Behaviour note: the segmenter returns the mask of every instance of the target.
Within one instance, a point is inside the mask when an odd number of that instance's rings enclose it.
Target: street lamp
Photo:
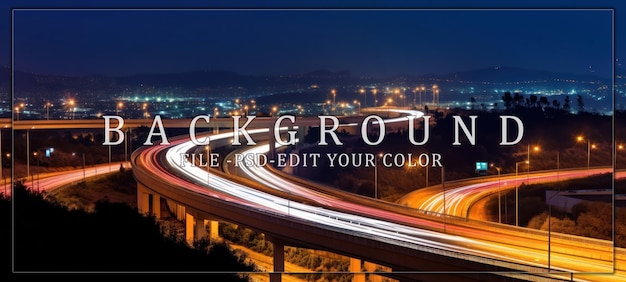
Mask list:
[[[3,176],[4,181],[4,185],[5,195],[7,195],[7,183],[6,181],[7,177]],[[11,155],[10,153],[6,153],[7,160],[10,164],[11,162],[11,158],[10,160]]]
[[[27,168],[26,181],[30,173],[30,146],[29,135],[29,131],[27,128],[26,133],[26,148],[27,152],[26,153],[27,164]]]
[[[491,164],[491,167],[493,167],[497,170],[498,176],[498,215],[499,223],[502,223],[501,218],[501,184],[500,179],[501,167],[496,166],[493,164]]]
[[[207,153],[207,186],[209,185],[210,181],[210,153],[211,151],[210,144],[207,144],[205,147],[205,149]]]
[[[393,94],[396,95],[398,95],[397,102],[398,100],[398,106],[402,106],[401,101],[402,103],[402,99],[400,94],[400,90],[397,88],[393,90]]]
[[[378,165],[378,161],[381,156],[382,158],[382,153],[380,153],[376,156],[374,168],[375,170],[375,199],[378,199],[378,168],[377,170]]]
[[[527,165],[528,163],[527,170],[527,183],[528,185],[530,181],[529,180],[530,162],[530,144],[528,144],[527,147]],[[540,150],[539,146],[533,146],[533,151],[538,152]]]
[[[557,158],[556,156],[557,164],[557,182],[559,181],[559,177],[560,165],[560,153],[561,152],[557,151]]]
[[[85,155],[86,154],[82,153],[82,159],[83,175],[83,182],[86,182],[86,170],[85,159]],[[75,153],[72,153],[72,156],[75,156]]]
[[[441,179],[443,195],[443,220],[444,234],[446,231],[446,218],[447,214],[446,207],[446,199],[445,180],[445,175],[444,168],[442,165],[441,170]]]
[[[108,145],[108,154],[109,168],[109,172],[111,172],[111,166],[112,158],[111,145]],[[107,134],[111,134],[110,132]]]
[[[373,88],[375,89],[372,89],[372,91],[374,98],[375,102],[374,100],[374,107],[378,106],[377,105],[377,98],[376,100],[377,89]]]
[[[0,128],[0,178],[2,178],[4,179],[3,167],[2,150],[2,128]],[[4,189],[4,195],[7,195],[6,191],[7,189],[6,185],[6,181],[5,180]]]
[[[45,105],[46,111],[46,119],[49,120],[49,110],[52,105],[53,107],[53,104],[48,101]]]
[[[595,149],[595,145],[592,145],[591,144],[589,139],[587,139],[587,172],[589,175],[590,163],[590,150],[592,147],[593,146]],[[578,143],[586,139],[582,136],[578,136],[577,139]]]
[[[332,115],[333,114],[335,113],[336,101],[336,91],[337,90],[333,89],[332,88],[331,93],[333,97],[333,102],[331,110]]]
[[[364,94],[364,104],[363,102],[364,107],[367,107],[367,95],[365,89],[362,88],[359,90],[360,94]]]
[[[75,101],[72,99],[73,100],[69,100],[69,107],[71,119],[74,119],[74,113],[75,109],[74,104],[75,106]]]
[[[86,154],[82,153],[83,169],[83,180],[85,183],[86,179],[86,170],[85,155]]]
[[[559,195],[558,191],[549,198],[547,202],[548,202],[549,211],[548,218],[548,269],[549,273],[551,269],[551,212],[552,208],[551,202],[555,196]]]
[[[516,176],[515,195],[515,199],[516,205],[515,209],[516,219],[516,226],[518,226],[518,218],[519,212],[518,214],[519,206],[519,196],[518,194],[519,186],[517,182],[518,182],[518,168],[520,163],[526,163],[529,167],[529,161],[528,160],[524,161],[516,162]]]
[[[129,130],[131,129],[127,128],[123,133],[125,138],[124,139],[124,148],[125,154],[124,159],[124,163],[128,162],[128,151],[129,147],[128,144],[128,140],[130,136]],[[132,143],[132,140],[131,141]],[[132,147],[132,144],[131,145]]]
[[[425,168],[425,187],[428,187],[429,183],[429,172],[428,167],[430,166],[426,165]]]
[[[358,105],[358,111],[360,114],[361,110],[361,103],[356,100],[354,100],[353,103]]]
[[[122,102],[118,102],[116,105],[116,115],[120,116],[119,115],[119,111],[120,113],[122,106],[123,108],[123,104]]]
[[[327,114],[326,111],[326,105],[330,105],[330,100],[328,100],[322,104],[322,110],[323,114]]]
[[[38,152],[36,151],[32,153],[35,157],[37,161],[37,176],[38,174],[37,181],[37,191],[40,191],[39,178],[40,180],[40,172],[39,159]],[[34,182],[33,184],[34,174],[31,178],[31,182],[34,189]]]

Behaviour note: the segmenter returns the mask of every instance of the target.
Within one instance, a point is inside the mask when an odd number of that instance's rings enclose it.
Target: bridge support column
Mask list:
[[[204,219],[199,216],[198,215],[195,219],[195,227],[194,225],[195,233],[195,238],[198,239],[202,238],[208,235],[208,233],[206,227],[207,220]]]
[[[212,241],[220,238],[219,231],[219,222],[215,220],[209,220],[210,228],[210,238]]]
[[[173,201],[167,201],[167,206],[171,207],[170,208],[170,211],[173,212],[177,220],[184,222],[186,214],[186,207],[177,203]]]
[[[191,244],[193,243],[195,232],[195,227],[196,223],[193,215],[189,213],[186,213],[185,220],[185,238],[188,243]]]
[[[161,197],[157,194],[151,194],[151,196],[150,198],[152,202],[151,207],[152,205],[151,214],[155,216],[156,219],[160,219],[161,213]]]
[[[273,273],[270,273],[270,282],[280,282],[282,279],[282,272],[284,272],[284,243],[281,239],[272,238],[271,243],[272,241],[273,247],[273,269],[274,267]]]
[[[383,276],[378,274],[374,274],[373,272],[377,271],[377,269],[378,265],[374,263],[366,261],[364,263],[363,261],[363,266],[368,273],[369,271],[368,277],[368,281],[373,282],[382,282],[383,280]],[[384,268],[386,269],[382,271],[387,271],[388,269],[389,268]]]
[[[185,228],[185,239],[189,244],[193,244],[194,240],[198,240],[204,237],[208,236],[211,241],[219,239],[219,223],[217,220],[207,219],[207,215],[204,215],[203,213],[187,209],[190,211],[185,213],[185,218],[184,222]],[[209,231],[207,227],[211,229]]]
[[[137,208],[139,213],[144,214],[149,214],[150,210],[150,195],[143,185],[138,184],[137,187]]]
[[[362,271],[362,263],[360,259],[354,258],[350,258],[350,262],[349,271],[353,273],[353,277],[352,281],[355,282],[365,282],[366,275]]]
[[[149,214],[154,215],[158,220],[160,217],[160,196],[150,192],[150,191],[143,186],[138,184],[137,187],[137,207],[139,212],[143,214]]]

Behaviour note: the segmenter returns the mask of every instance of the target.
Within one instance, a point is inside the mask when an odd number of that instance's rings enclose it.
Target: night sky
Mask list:
[[[14,61],[16,70],[74,75],[99,74],[118,76],[141,73],[162,73],[198,70],[227,70],[251,75],[304,73],[316,70],[349,71],[354,74],[379,77],[401,74],[439,74],[483,68],[497,65],[580,74],[589,72],[591,67],[598,76],[611,77],[613,56],[613,19],[619,25],[624,4],[611,4],[618,1],[568,1],[569,5],[541,4],[549,1],[525,1],[524,6],[504,6],[498,1],[483,1],[470,7],[460,1],[442,1],[436,6],[410,5],[378,1],[362,2],[341,2],[354,9],[327,9],[338,6],[320,4],[303,6],[288,6],[295,9],[283,9],[285,2],[273,2],[276,9],[255,9],[269,6],[251,6],[241,2],[232,2],[228,6],[236,9],[215,9],[223,6],[206,4],[212,2],[184,2],[174,6],[168,1],[153,2],[150,6],[137,4],[133,1],[106,1],[109,10],[95,10],[77,1],[39,4],[33,0],[13,7],[33,8],[46,7],[82,7],[88,9],[74,10],[20,10],[14,12]],[[619,27],[616,31],[616,60],[624,53],[624,38]],[[120,10],[125,7],[140,8],[166,8],[211,7],[205,10]],[[2,21],[0,36],[10,38],[10,18]],[[10,54],[10,44],[1,44],[0,52]],[[0,65],[10,65],[10,56],[1,56]],[[3,14],[10,14],[10,3],[2,6]],[[430,7],[443,9],[423,10]],[[491,8],[486,10],[467,8]]]

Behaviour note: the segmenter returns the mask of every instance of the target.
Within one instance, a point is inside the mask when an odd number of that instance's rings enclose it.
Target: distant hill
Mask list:
[[[44,86],[49,89],[80,87],[86,84],[102,84],[102,86],[109,86],[116,85],[120,86],[145,84],[156,87],[181,87],[186,88],[238,86],[251,87],[266,86],[278,83],[333,83],[337,84],[364,81],[352,75],[349,71],[341,71],[335,72],[327,70],[316,70],[308,73],[270,76],[261,76],[245,75],[230,71],[219,70],[203,71],[196,71],[162,74],[142,74],[127,76],[67,76],[51,74],[39,74],[19,71],[15,71],[15,85],[20,88],[26,88]],[[441,75],[430,74],[415,76],[402,76],[405,81],[441,80],[452,82],[457,81],[481,83],[485,82],[500,83],[530,81],[552,80],[556,79],[584,81],[601,81],[607,83],[608,79],[601,78],[592,74],[584,75],[525,69],[513,67],[498,66]],[[0,86],[8,84],[10,77],[10,69],[3,66],[0,70]],[[372,81],[381,81],[398,79],[394,78],[371,78]],[[616,73],[618,75],[626,73],[625,69],[618,69]]]
[[[476,93],[491,93],[495,87],[504,88],[494,85],[520,85],[522,93],[531,87],[538,89],[571,89],[575,88],[591,90],[599,89],[603,85],[610,85],[612,80],[601,78],[592,74],[583,75],[534,70],[502,66],[497,66],[440,75],[429,74],[423,75],[404,75],[384,78],[358,77],[347,71],[332,71],[323,69],[297,74],[273,75],[262,76],[258,75],[247,75],[225,70],[209,70],[162,74],[142,74],[127,76],[105,76],[101,75],[71,76],[52,74],[42,74],[19,71],[15,71],[15,89],[16,97],[38,97],[48,99],[56,99],[68,92],[102,99],[118,95],[127,91],[135,91],[138,87],[145,86],[148,91],[170,88],[189,90],[184,95],[198,95],[205,97],[218,99],[235,95],[242,97],[274,96],[270,100],[287,98],[291,101],[324,100],[329,88],[344,87],[348,89],[365,85],[394,85],[437,84],[443,89],[464,89],[471,86],[475,88]],[[0,89],[9,92],[10,78],[10,69],[6,66],[0,68]],[[469,97],[462,90],[446,94],[446,98],[465,102]],[[624,77],[625,69],[617,69],[617,76]],[[595,92],[595,96],[605,96],[607,93]],[[303,96],[298,94],[305,92],[312,95]],[[275,94],[287,94],[287,96],[275,96]],[[317,89],[314,94],[311,88]]]
[[[586,75],[566,73],[551,72],[549,71],[524,69],[514,67],[496,66],[487,68],[480,69],[461,72],[456,72],[440,76],[436,76],[441,79],[461,81],[484,82],[490,82],[503,83],[510,82],[533,81],[539,81],[549,79],[576,80],[579,81],[608,81],[608,79],[599,77],[591,74]]]

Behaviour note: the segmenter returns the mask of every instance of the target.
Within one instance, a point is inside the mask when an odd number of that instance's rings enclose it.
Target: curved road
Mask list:
[[[178,189],[186,189],[198,194],[234,203],[249,209],[282,217],[293,217],[311,224],[312,228],[330,228],[356,236],[378,238],[385,243],[412,246],[420,250],[427,248],[473,256],[478,259],[487,258],[540,268],[545,268],[548,255],[544,245],[535,245],[538,239],[532,236],[503,232],[495,239],[492,232],[487,232],[467,226],[450,222],[446,224],[445,217],[417,217],[365,205],[361,202],[346,201],[340,197],[319,192],[276,177],[272,172],[261,178],[265,172],[248,170],[244,173],[259,183],[252,183],[214,172],[208,173],[206,169],[187,165],[183,166],[181,154],[195,151],[199,149],[187,139],[177,139],[167,146],[144,147],[133,154],[133,164],[143,170],[150,171],[157,181],[167,183]],[[611,264],[610,259],[605,257],[606,250],[596,250],[602,257],[585,257],[584,255],[555,252],[551,254],[551,269],[568,272],[605,272]],[[618,275],[601,276],[603,281],[624,281],[623,272]],[[233,134],[217,134],[210,137],[214,143],[219,139],[230,138]],[[284,192],[280,197],[259,188],[259,186]],[[306,198],[308,201],[294,201],[292,197]],[[264,145],[250,149],[265,151]],[[267,129],[259,129],[256,133],[267,133]],[[585,276],[585,280],[594,280],[594,276]],[[513,239],[523,243],[510,244]],[[462,236],[458,234],[474,234],[470,236]],[[82,169],[77,177],[82,177]]]
[[[546,251],[530,246],[523,247],[496,242],[485,239],[480,240],[433,232],[426,229],[443,229],[445,223],[440,220],[427,220],[421,219],[344,201],[335,197],[295,187],[287,188],[277,188],[295,196],[306,197],[315,203],[306,205],[267,193],[233,182],[221,177],[216,173],[207,174],[206,170],[198,167],[182,166],[180,154],[194,151],[195,144],[180,141],[166,150],[164,161],[159,156],[161,150],[157,148],[147,148],[142,154],[144,160],[160,160],[163,164],[163,168],[154,163],[150,164],[149,170],[175,173],[175,178],[166,177],[167,181],[181,181],[181,178],[195,184],[194,191],[233,201],[250,207],[297,217],[320,224],[330,224],[335,228],[339,227],[349,233],[357,234],[363,232],[388,240],[407,241],[418,244],[477,255],[509,260],[536,266],[546,266]],[[553,253],[552,258],[552,269],[575,272],[586,271],[607,271],[607,262],[559,253]],[[451,225],[447,227],[447,233],[459,233],[476,232],[470,228]],[[267,185],[276,184],[277,179],[264,183]],[[216,135],[211,140],[228,137]],[[494,234],[483,234],[485,238]],[[258,175],[252,178],[259,181]],[[202,192],[203,185],[206,191]]]
[[[600,167],[602,168],[582,169],[575,169],[545,172],[534,172],[528,175],[502,175],[500,179],[492,177],[484,179],[477,180],[477,183],[448,188],[445,189],[445,196],[440,185],[417,190],[406,195],[397,201],[400,204],[416,208],[422,210],[440,213],[444,213],[444,203],[445,205],[445,214],[468,218],[470,209],[474,203],[488,196],[502,191],[514,189],[522,183],[529,183],[533,184],[538,183],[552,182],[586,177],[590,175],[595,175],[608,173],[612,173],[613,169],[609,167]],[[620,172],[615,177],[624,177],[626,173]],[[446,186],[452,186],[447,183]]]

